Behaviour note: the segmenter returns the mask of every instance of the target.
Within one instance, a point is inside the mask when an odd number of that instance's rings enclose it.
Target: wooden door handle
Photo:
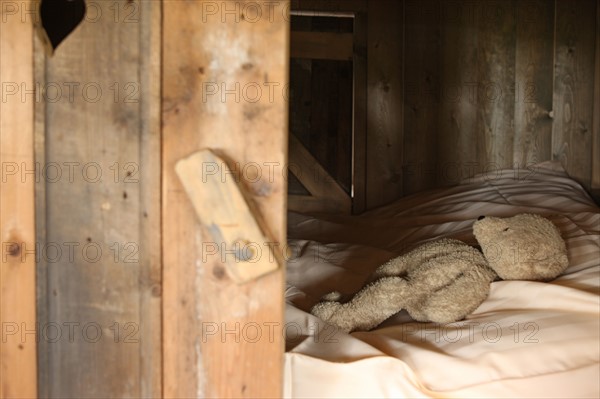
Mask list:
[[[239,284],[250,281],[275,270],[279,267],[277,254],[273,252],[275,247],[261,230],[257,221],[257,215],[251,210],[242,193],[242,187],[236,183],[236,178],[223,159],[207,149],[199,151],[177,162],[175,169],[180,179],[201,223],[207,227],[214,239],[213,243],[207,243],[207,252],[203,254],[203,258],[209,253],[217,257],[225,265],[231,278]]]

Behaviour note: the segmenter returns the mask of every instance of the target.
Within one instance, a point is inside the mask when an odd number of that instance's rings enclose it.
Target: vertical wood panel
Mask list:
[[[368,180],[367,175],[367,164],[368,158],[367,141],[367,103],[368,99],[367,88],[367,82],[368,52],[367,47],[368,25],[368,17],[367,12],[356,12],[354,19],[354,45],[353,68],[354,75],[353,90],[354,105],[353,130],[353,163],[352,165],[353,181],[352,195],[353,193],[352,209],[353,213],[360,213],[367,209],[368,205],[367,200],[367,184]]]
[[[405,2],[404,99],[403,160],[403,191],[407,194],[416,192],[435,186],[436,179],[435,174],[436,167],[435,150],[437,143],[438,115],[437,110],[440,105],[440,79],[439,74],[440,40],[440,2],[436,0],[426,1],[411,0]]]
[[[96,2],[88,11],[88,17],[58,48],[53,57],[36,64],[46,69],[37,73],[45,106],[40,106],[36,112],[44,114],[45,131],[37,133],[37,138],[45,141],[43,163],[39,165],[40,186],[37,193],[43,193],[44,203],[37,206],[40,212],[45,211],[45,234],[40,232],[42,253],[38,267],[47,280],[38,282],[47,307],[40,322],[47,339],[42,344],[46,352],[40,359],[40,380],[43,394],[51,397],[161,397],[160,316],[160,235],[159,122],[159,88],[157,80],[159,70],[160,2]],[[58,340],[52,335],[56,330],[62,334]],[[59,255],[50,251],[61,249]]]
[[[262,17],[249,22],[240,16],[253,2],[176,1],[164,8],[163,31],[163,258],[164,397],[278,397],[282,396],[283,342],[283,290],[284,272],[282,268],[253,282],[238,286],[227,276],[220,259],[230,249],[221,247],[222,252],[208,257],[207,245],[221,246],[219,240],[211,235],[209,228],[198,221],[173,168],[177,161],[200,149],[210,148],[240,167],[242,184],[258,177],[244,172],[244,165],[255,164],[261,176],[246,188],[268,235],[276,242],[285,243],[285,198],[287,191],[283,173],[287,157],[287,103],[284,99],[288,73],[288,19],[284,12],[289,9],[289,2],[277,2],[269,19],[267,10],[262,10]],[[262,95],[257,97],[244,91],[248,85],[261,88]]]
[[[24,169],[34,170],[34,94],[25,95],[22,89],[33,90],[33,37],[31,17],[22,17],[21,7],[33,8],[30,2],[2,2],[0,4],[0,81],[2,85],[2,98],[0,104],[0,163],[2,174],[0,181],[0,237],[2,256],[0,263],[0,324],[2,331],[2,340],[0,344],[0,398],[32,398],[37,396],[36,370],[35,295],[35,233],[34,196],[35,176],[22,174]]]
[[[592,179],[591,186],[593,189],[600,190],[600,112],[597,110],[600,109],[600,0],[596,0],[596,37],[595,60],[594,94],[593,107],[594,112],[593,113],[593,139],[592,162]]]
[[[513,1],[488,1],[477,3],[475,10],[479,28],[478,43],[478,58],[477,101],[478,105],[477,116],[477,152],[476,157],[478,164],[485,171],[495,170],[513,166],[513,160],[515,81],[515,33],[516,23],[515,5]]]
[[[372,208],[389,202],[402,196],[403,130],[403,40],[403,2],[393,1],[368,1],[368,60],[367,93],[367,134],[366,175],[367,207]]]
[[[47,289],[48,271],[46,262],[36,262],[36,314],[38,321],[43,323],[48,321],[48,307],[49,303]],[[35,181],[35,209],[36,243],[46,243],[46,185],[44,180],[40,178]],[[46,113],[45,102],[41,101],[35,103],[34,117],[35,121],[34,141],[35,147],[35,160],[38,165],[46,165],[45,140],[45,117]],[[37,362],[39,366],[37,376],[39,397],[47,398],[49,385],[48,376],[45,366],[49,364],[49,347],[50,343],[46,340],[39,340],[38,345]],[[40,35],[38,31],[34,36],[34,81],[41,85],[46,83],[45,75],[46,69],[46,53],[45,44],[40,39]],[[36,29],[41,28],[37,24]]]
[[[161,49],[162,29],[161,25],[162,3],[155,1],[140,1],[139,52],[139,80],[140,92],[139,125],[140,194],[139,199],[139,235],[140,245],[139,258],[140,346],[139,350],[140,378],[140,396],[146,398],[162,398],[162,316],[161,312],[162,300],[162,261],[161,228],[161,95]]]
[[[592,82],[594,71],[596,37],[596,0],[577,0],[569,1],[559,0],[556,2],[555,85],[553,104],[555,119],[553,129],[553,158],[561,161],[571,177],[587,185],[591,182],[592,154],[592,137],[594,88]]]
[[[441,105],[439,111],[439,136],[436,151],[437,164],[436,173],[437,186],[445,186],[457,183],[463,176],[462,168],[466,166],[470,169],[479,167],[477,154],[479,147],[481,134],[478,130],[478,119],[477,88],[479,83],[478,66],[478,47],[479,37],[475,9],[475,3],[459,1],[443,1],[442,6],[442,45],[440,62],[441,90]]]
[[[514,161],[517,166],[524,167],[528,164],[551,159],[552,131],[552,120],[549,115],[552,108],[554,45],[554,0],[533,0],[524,2],[516,1],[517,23],[516,58],[515,123]]]

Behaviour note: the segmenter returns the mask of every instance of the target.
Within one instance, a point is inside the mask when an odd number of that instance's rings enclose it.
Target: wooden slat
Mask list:
[[[476,80],[477,86],[477,124],[475,152],[475,158],[479,167],[485,169],[491,167],[495,170],[513,166],[515,96],[512,91],[515,86],[515,53],[516,31],[515,2],[506,0],[477,2],[476,13],[476,23],[478,27],[478,42],[477,55],[478,75]]]
[[[555,118],[553,128],[553,158],[562,162],[570,176],[587,186],[591,182],[592,148],[592,139],[594,87],[590,82],[594,75],[594,70],[596,39],[596,0],[557,0],[556,5],[555,72],[553,109]]]
[[[206,6],[217,4],[209,1],[175,1],[163,9],[163,151],[162,155],[163,197],[163,312],[164,396],[168,398],[195,397],[281,397],[283,364],[283,268],[247,284],[239,285],[227,277],[222,263],[214,257],[202,258],[207,246],[213,241],[207,226],[199,222],[175,172],[175,162],[203,148],[211,148],[239,166],[251,203],[255,204],[260,219],[265,221],[264,231],[277,242],[285,243],[285,204],[286,188],[284,173],[287,155],[287,104],[282,93],[287,86],[289,27],[281,12],[290,6],[286,1],[277,3],[272,21],[265,17],[250,23],[229,15],[223,23],[222,15],[207,16],[203,12]],[[261,86],[262,95],[255,98],[244,92],[246,85]],[[248,165],[258,166],[260,178],[256,169],[243,168]],[[270,98],[267,83],[271,85],[274,95]],[[240,2],[240,12],[247,2]]]
[[[515,78],[516,82],[514,101],[515,107],[515,123],[514,162],[517,167],[523,168],[530,164],[551,159],[552,129],[552,121],[550,114],[552,107],[553,81],[554,46],[554,0],[536,0],[524,2],[516,2],[517,25]]]
[[[600,0],[596,0],[596,38],[595,59],[594,96],[593,109],[596,110],[593,114],[593,138],[592,161],[592,179],[591,186],[593,189],[600,190],[600,112],[597,111],[600,109]]]
[[[402,194],[403,134],[403,64],[403,35],[404,31],[402,2],[393,0],[368,2],[368,41],[367,106],[366,203],[366,208],[373,208],[399,198]]]
[[[477,144],[482,134],[478,131],[477,120],[478,106],[476,98],[479,81],[478,66],[478,28],[472,15],[476,15],[474,8],[478,3],[459,1],[457,2],[441,2],[442,16],[441,35],[440,80],[442,86],[439,111],[439,130],[435,156],[437,160],[436,177],[436,186],[445,186],[455,184],[463,177],[461,172],[456,175],[453,171],[467,164],[478,166]]]
[[[2,331],[2,339],[0,343],[0,398],[37,398],[36,363],[35,262],[35,231],[34,198],[35,176],[24,172],[34,168],[34,95],[23,96],[22,88],[33,89],[33,34],[31,21],[21,18],[21,7],[31,7],[30,2],[3,2],[0,5],[0,79],[2,83],[2,98],[0,104],[0,163],[2,171],[0,182],[0,241],[2,245],[2,256],[0,262],[0,324]]]
[[[140,1],[139,53],[139,79],[140,95],[139,134],[140,186],[138,215],[140,248],[139,254],[140,274],[139,297],[140,305],[140,350],[139,354],[140,374],[140,396],[146,398],[162,398],[162,316],[161,312],[162,300],[162,267],[161,222],[161,166],[159,161],[161,157],[161,86],[160,75],[161,71],[162,3],[155,1]]]
[[[436,0],[424,1],[412,0],[405,2],[405,47],[404,78],[405,84],[404,91],[403,174],[403,191],[405,195],[417,192],[435,186],[435,172],[436,167],[435,150],[437,143],[438,119],[437,109],[440,105],[440,70],[439,66],[440,48],[440,2]]]
[[[367,46],[367,37],[368,33],[367,16],[367,12],[357,12],[355,15],[354,30],[354,53],[353,62],[354,78],[353,91],[354,104],[353,127],[353,140],[352,195],[352,212],[356,214],[363,212],[367,209],[367,145],[367,59],[368,55]]]
[[[94,3],[99,19],[86,19],[58,48],[53,57],[45,60],[45,70],[35,75],[46,77],[39,85],[50,88],[47,95],[55,95],[57,86],[62,89],[61,95],[36,111],[45,113],[45,131],[36,137],[45,140],[43,164],[39,168],[46,203],[37,209],[45,209],[45,234],[40,234],[42,248],[62,247],[62,255],[58,260],[42,255],[37,269],[46,273],[46,280],[38,282],[47,307],[40,324],[61,327],[62,339],[46,345],[46,353],[40,359],[40,378],[43,395],[52,397],[161,397],[160,246],[159,111],[159,72],[160,2],[130,2],[126,1]],[[73,328],[73,340],[69,339],[69,325]],[[73,257],[69,257],[68,244],[73,248]],[[53,173],[58,169],[62,174],[58,179]]]
[[[349,33],[321,32],[292,32],[290,38],[291,58],[298,58],[336,60],[351,60],[353,55],[353,35]]]
[[[36,315],[39,322],[48,321],[48,267],[44,262],[36,262]],[[35,209],[36,243],[46,243],[46,183],[44,179],[37,179],[35,186]],[[45,74],[46,68],[46,54],[50,54],[49,43],[39,39],[43,37],[46,41],[45,33],[40,35],[41,25],[34,25],[34,81],[46,86]],[[35,154],[35,161],[40,165],[46,165],[45,139],[46,103],[41,101],[35,104],[35,130],[34,134]],[[44,367],[49,364],[49,347],[51,343],[46,340],[39,340],[37,347],[38,351],[37,356],[38,369],[37,378],[39,397],[48,397],[48,390],[50,382],[48,380],[49,375]]]

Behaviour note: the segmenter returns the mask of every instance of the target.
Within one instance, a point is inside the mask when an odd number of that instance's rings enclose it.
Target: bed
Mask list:
[[[545,397],[600,397],[600,210],[578,183],[570,179],[558,163],[546,162],[523,169],[498,170],[475,176],[454,187],[423,192],[358,216],[289,214],[289,257],[287,269],[286,312],[285,397]],[[471,229],[472,222],[480,215],[507,217],[522,212],[537,213],[550,219],[560,230],[568,248],[569,268],[558,278],[550,282],[500,281],[492,283],[490,296],[475,312],[462,321],[443,325],[413,322],[405,312],[400,312],[370,332],[343,333],[308,313],[321,296],[333,290],[355,293],[381,263],[424,242],[442,237],[453,237],[475,245]]]

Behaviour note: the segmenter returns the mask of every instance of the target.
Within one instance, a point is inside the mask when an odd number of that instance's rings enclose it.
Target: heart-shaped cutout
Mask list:
[[[59,45],[81,22],[84,19],[86,11],[86,5],[84,0],[42,0],[40,6],[40,11],[41,25],[51,49],[52,54]]]

